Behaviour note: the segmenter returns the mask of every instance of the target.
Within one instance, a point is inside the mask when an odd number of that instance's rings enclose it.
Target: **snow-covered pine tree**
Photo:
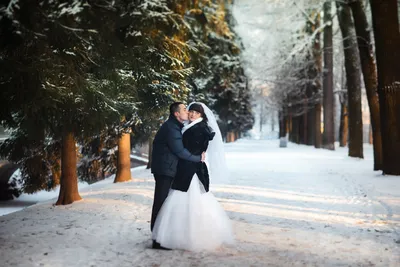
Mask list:
[[[101,23],[115,12],[106,0],[102,5],[99,1],[88,1],[84,3],[77,1],[36,1],[32,2],[20,2],[11,10],[1,8],[1,33],[8,37],[1,40],[2,61],[1,66],[1,99],[7,99],[1,114],[2,124],[13,130],[12,135],[3,145],[1,151],[9,159],[20,164],[27,191],[32,192],[49,186],[55,179],[49,179],[51,173],[56,173],[61,158],[61,185],[60,194],[57,204],[67,204],[80,199],[77,187],[76,160],[76,143],[104,130],[112,122],[119,121],[121,115],[128,109],[132,115],[136,110],[135,103],[129,98],[120,98],[121,94],[115,91],[114,83],[99,76],[98,68],[104,52],[100,44],[106,42],[109,30],[113,27],[108,23]]]
[[[196,1],[191,4],[186,2],[187,11],[186,20],[191,26],[192,30],[192,36],[196,38],[195,41],[202,53],[201,53],[196,62],[198,67],[190,78],[189,82],[192,88],[191,99],[205,102],[218,114],[220,127],[224,136],[229,132],[244,132],[250,129],[254,123],[254,119],[251,111],[250,96],[247,85],[247,79],[244,73],[240,56],[240,41],[232,31],[233,23],[229,7],[229,1],[221,0],[216,0],[212,1]]]

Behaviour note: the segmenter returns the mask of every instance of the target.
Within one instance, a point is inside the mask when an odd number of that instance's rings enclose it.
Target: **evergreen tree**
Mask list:
[[[136,109],[135,103],[128,98],[121,99],[121,94],[113,83],[106,79],[102,78],[98,69],[102,61],[103,52],[101,44],[107,43],[108,32],[112,25],[101,22],[115,14],[107,1],[102,5],[97,1],[82,3],[75,1],[64,3],[57,1],[22,2],[11,12],[3,11],[1,18],[1,33],[8,37],[1,41],[3,59],[1,65],[1,89],[2,99],[7,99],[1,117],[3,124],[10,129],[15,129],[12,135],[3,145],[1,151],[7,158],[20,164],[26,187],[35,184],[32,191],[45,187],[54,166],[50,160],[52,158],[61,159],[61,186],[58,204],[68,204],[80,198],[77,189],[76,162],[76,143],[103,131],[110,122],[119,121],[120,116],[128,110],[133,114]],[[111,74],[116,78],[122,75]]]

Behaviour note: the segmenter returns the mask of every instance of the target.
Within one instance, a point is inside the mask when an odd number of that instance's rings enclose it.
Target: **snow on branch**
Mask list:
[[[7,6],[6,8],[0,9],[0,12],[4,13],[7,16],[11,18],[12,17],[14,12],[14,8],[19,9],[19,5],[18,4],[19,0],[11,0]]]
[[[75,28],[69,27],[60,23],[59,25],[64,28],[75,32],[85,32],[98,33],[98,31],[94,29],[89,29]]]

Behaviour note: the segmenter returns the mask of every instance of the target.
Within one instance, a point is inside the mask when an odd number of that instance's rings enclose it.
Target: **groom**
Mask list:
[[[188,120],[188,112],[185,105],[180,102],[176,102],[170,105],[170,112],[169,119],[161,126],[156,135],[153,142],[152,159],[151,172],[153,173],[155,180],[155,187],[151,221],[151,231],[153,229],[158,213],[168,195],[170,187],[177,171],[178,160],[182,159],[194,162],[205,161],[205,152],[201,155],[192,155],[188,150],[184,148],[182,140],[182,135],[181,131],[183,127],[183,122]],[[153,248],[158,249],[163,248],[153,239]]]

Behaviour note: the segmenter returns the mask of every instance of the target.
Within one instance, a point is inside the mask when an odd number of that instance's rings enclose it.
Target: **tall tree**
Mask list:
[[[345,147],[347,146],[348,138],[348,103],[347,88],[347,84],[345,72],[345,68],[344,64],[342,64],[341,69],[341,80],[340,82],[341,86],[341,90],[339,91],[340,113],[339,134],[339,141],[340,147]]]
[[[334,143],[335,139],[334,132],[334,105],[333,82],[333,44],[332,21],[332,6],[330,1],[326,1],[324,4],[324,31],[323,35],[324,45],[324,60],[323,83],[323,100],[324,122],[323,143],[323,147],[334,151]]]
[[[341,109],[340,110],[340,116],[339,135],[339,139],[340,147],[345,147],[347,146],[348,138],[348,116],[348,107],[347,92],[341,95],[340,100],[340,105]]]
[[[400,118],[400,70],[400,36],[399,27],[398,8],[396,0],[388,0],[386,1],[370,0],[371,7],[376,50],[378,81],[378,91],[380,106],[381,130],[382,135],[383,163],[382,169],[384,174],[400,175]]]
[[[77,188],[76,143],[82,142],[119,121],[120,114],[133,113],[135,109],[135,103],[129,98],[120,98],[120,91],[112,80],[105,78],[101,63],[108,60],[103,56],[105,47],[111,47],[109,36],[115,35],[114,20],[119,17],[109,2],[104,1],[102,6],[99,2],[88,4],[75,1],[61,5],[59,1],[43,1],[40,6],[35,2],[21,2],[17,8],[7,12],[0,8],[1,32],[10,38],[0,40],[3,57],[0,65],[1,73],[1,100],[7,99],[5,112],[0,114],[2,123],[15,132],[4,145],[1,150],[7,157],[21,164],[23,179],[28,182],[38,177],[48,177],[53,172],[50,158],[54,155],[61,155],[61,184],[59,198],[56,204],[64,205],[80,199]],[[113,68],[107,73],[117,79],[121,77]],[[30,149],[19,149],[27,143]]]
[[[113,183],[130,181],[132,179],[131,176],[131,172],[130,168],[131,164],[130,157],[131,152],[130,137],[130,133],[125,133],[124,131],[118,139],[118,145],[117,168],[117,172]]]
[[[359,55],[353,20],[350,7],[349,7],[348,3],[340,2],[336,2],[339,24],[342,33],[344,50],[346,75],[347,79],[348,99],[349,127],[349,156],[354,157],[363,158],[363,127],[362,123],[361,92],[361,75]]]
[[[73,203],[73,202],[81,199],[78,190],[76,164],[77,160],[76,153],[76,140],[72,131],[66,130],[63,134],[62,141],[61,172],[61,176],[60,191],[58,199],[55,205],[64,205]]]
[[[364,7],[363,1],[359,0],[355,1],[350,1],[349,4],[352,10],[357,37],[358,46],[360,57],[364,81],[370,112],[373,140],[374,158],[374,170],[381,170],[383,162],[382,155],[382,149],[381,130],[380,121],[379,100],[377,92],[377,77],[376,66],[374,58],[374,53],[372,45],[370,29]]]
[[[315,148],[321,148],[322,146],[321,118],[322,108],[322,98],[321,100],[322,88],[321,80],[322,72],[322,55],[320,30],[319,30],[321,23],[321,16],[320,12],[317,12],[315,18],[315,23],[313,32],[317,31],[314,42],[313,50],[313,54],[315,62],[315,66],[316,76],[314,81],[315,91],[318,98],[315,104],[315,118],[314,116],[315,122],[315,145],[314,143]]]
[[[223,136],[229,137],[234,140],[240,132],[250,130],[254,123],[254,119],[251,110],[250,97],[250,93],[247,85],[247,81],[240,57],[241,48],[240,41],[235,35],[232,29],[232,19],[229,5],[225,0],[205,1],[185,1],[188,7],[192,8],[185,17],[192,18],[186,21],[192,25],[192,34],[198,36],[205,47],[205,56],[200,59],[199,69],[198,67],[191,77],[191,85],[193,89],[189,100],[202,101],[208,103],[213,110],[219,115],[219,125]]]

